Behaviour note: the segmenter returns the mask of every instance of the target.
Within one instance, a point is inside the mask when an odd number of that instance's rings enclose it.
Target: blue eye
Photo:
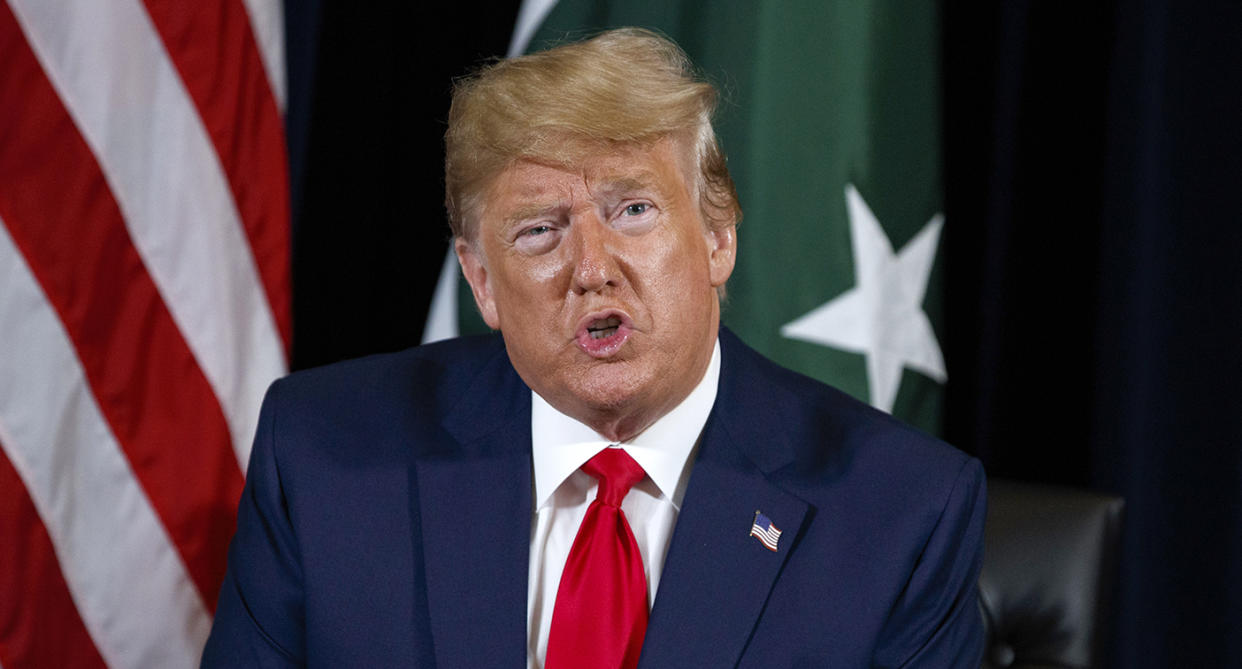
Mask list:
[[[647,203],[632,203],[627,206],[624,211],[624,214],[628,216],[636,216],[645,213],[651,206]]]
[[[528,227],[521,229],[513,240],[513,245],[516,250],[527,255],[536,255],[548,252],[558,245],[563,233],[563,229],[554,222],[550,222],[543,224],[532,224]]]

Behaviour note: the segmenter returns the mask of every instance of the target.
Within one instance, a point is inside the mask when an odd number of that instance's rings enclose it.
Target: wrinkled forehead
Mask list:
[[[533,191],[537,190],[538,176],[553,171],[572,176],[592,192],[622,189],[651,188],[674,189],[691,182],[695,163],[693,152],[688,142],[673,136],[666,136],[655,140],[642,142],[596,142],[568,148],[551,155],[541,154],[524,155],[512,161],[493,180],[487,194],[489,198],[499,190],[516,186]]]
[[[537,142],[527,151],[518,156],[510,163],[510,167],[521,164],[538,164],[580,174],[592,179],[620,178],[631,172],[642,169],[646,163],[653,160],[673,162],[684,171],[693,165],[693,144],[687,133],[663,135],[635,141],[590,140],[553,134],[544,141]]]
[[[697,164],[692,138],[683,134],[668,134],[650,140],[634,141],[613,141],[587,140],[564,135],[555,135],[546,141],[537,142],[493,176],[482,190],[479,205],[472,219],[472,237],[482,219],[496,216],[503,209],[512,209],[520,200],[529,200],[529,207],[546,206],[547,199],[564,196],[567,177],[580,184],[589,192],[598,195],[627,190],[655,189],[666,195],[683,187],[692,193],[698,190],[694,176]],[[511,217],[511,212],[504,212],[504,217]],[[554,174],[562,178],[549,178]]]

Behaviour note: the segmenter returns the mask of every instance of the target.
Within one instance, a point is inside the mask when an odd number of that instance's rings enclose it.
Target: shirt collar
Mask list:
[[[682,402],[633,439],[620,444],[642,467],[661,492],[679,509],[687,477],[689,460],[716,399],[720,367],[720,345],[716,340],[711,359],[702,379]],[[584,463],[611,443],[589,427],[555,409],[532,390],[531,426],[536,509],[543,507],[559,486]]]

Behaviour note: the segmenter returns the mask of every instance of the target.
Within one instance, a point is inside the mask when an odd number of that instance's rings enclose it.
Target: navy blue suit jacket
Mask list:
[[[213,629],[204,656],[204,666],[525,667],[528,556],[532,509],[530,391],[513,370],[499,336],[462,339],[299,373],[274,383],[265,400]],[[976,667],[982,651],[983,633],[975,598],[984,514],[984,477],[977,461],[825,385],[780,368],[721,330],[722,367],[717,401],[708,419],[664,567],[643,650],[641,667]],[[757,509],[783,531],[775,553],[748,534]]]

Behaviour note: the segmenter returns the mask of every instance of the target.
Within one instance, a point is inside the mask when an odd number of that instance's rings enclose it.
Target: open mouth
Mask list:
[[[620,351],[633,331],[632,323],[624,312],[613,310],[608,310],[589,315],[580,322],[577,331],[577,345],[582,351],[595,358],[600,359],[610,358]]]
[[[621,319],[617,317],[610,317],[596,320],[586,326],[589,337],[596,340],[606,338],[616,334],[621,324]]]

